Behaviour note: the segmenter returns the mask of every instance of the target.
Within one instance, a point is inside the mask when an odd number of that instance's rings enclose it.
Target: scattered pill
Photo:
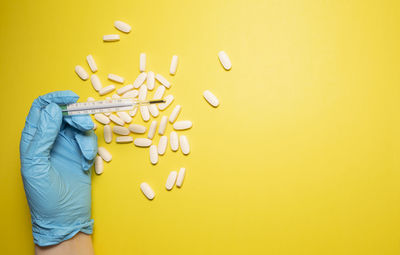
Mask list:
[[[146,55],[145,53],[141,53],[140,56],[140,64],[139,66],[140,72],[144,72],[145,71],[146,63]]]
[[[105,142],[107,143],[111,143],[112,139],[112,134],[111,127],[109,125],[105,125],[103,128],[103,133]]]
[[[129,135],[130,131],[128,128],[120,126],[114,126],[113,128],[113,132],[116,134],[124,136]]]
[[[124,22],[120,21],[115,21],[114,24],[115,28],[122,32],[127,33],[129,33],[131,30],[131,26],[128,24]]]
[[[118,95],[121,95],[133,89],[134,88],[132,84],[129,84],[120,88],[116,91]]]
[[[105,95],[113,91],[114,89],[115,91],[115,87],[114,85],[111,85],[104,87],[99,90],[99,94],[102,96],[103,95]]]
[[[171,171],[168,177],[166,182],[166,186],[165,186],[168,191],[172,189],[176,181],[177,176],[177,172],[175,171]]]
[[[124,83],[124,78],[120,76],[113,74],[108,74],[108,79],[115,82],[120,83]]]
[[[89,54],[86,58],[88,64],[92,72],[95,73],[98,69],[96,64],[92,55]]]
[[[158,135],[164,135],[166,129],[167,123],[168,120],[166,116],[163,116],[161,119],[158,133],[160,134]]]
[[[147,106],[140,106],[140,111],[143,121],[147,122],[150,118],[150,116],[149,111]]]
[[[147,87],[144,83],[139,89],[139,93],[138,98],[139,101],[145,101],[147,96]]]
[[[231,62],[228,56],[224,51],[220,51],[218,54],[219,59],[221,63],[226,70],[230,70],[232,66],[231,63]]]
[[[174,131],[173,130],[170,134],[170,146],[172,151],[177,151],[179,147],[179,142],[177,133]]]
[[[169,117],[169,121],[170,123],[174,123],[176,120],[181,110],[181,106],[180,105],[176,105]]]
[[[87,80],[89,77],[88,73],[86,72],[82,66],[78,65],[75,67],[75,71],[78,76],[83,80]]]
[[[150,71],[147,74],[147,83],[146,81],[148,89],[149,90],[153,90],[154,88],[155,80],[155,76],[154,72]]]
[[[128,113],[124,112],[119,112],[115,113],[117,114],[120,119],[121,119],[126,123],[130,123],[132,120],[132,118]]]
[[[178,61],[178,56],[174,55],[172,58],[170,68],[170,73],[171,75],[175,75],[177,69]]]
[[[176,185],[179,189],[182,186],[185,175],[186,169],[184,168],[180,168],[177,178],[176,183]]]
[[[133,137],[129,136],[117,136],[116,139],[116,143],[131,143],[133,141]]]
[[[111,34],[109,35],[104,35],[103,37],[103,41],[108,42],[118,41],[120,40],[120,36],[115,34]]]
[[[95,173],[99,175],[103,173],[104,166],[103,165],[103,160],[100,156],[96,156],[94,164],[95,164]]]
[[[87,100],[87,102],[93,102],[96,100],[92,97],[88,97]]]
[[[152,144],[152,140],[145,138],[136,138],[134,141],[135,146],[140,147],[148,147]]]
[[[102,87],[102,86],[101,82],[99,78],[96,74],[92,74],[94,75],[91,75],[91,83],[93,87],[96,91],[99,91]]]
[[[109,119],[110,117],[110,120],[114,122],[114,123],[118,125],[122,126],[126,123],[124,121],[114,114],[110,114]]]
[[[159,140],[158,147],[158,154],[160,155],[164,155],[165,153],[168,142],[168,137],[164,135],[165,136],[161,136]]]
[[[111,98],[113,99],[117,99],[122,98],[117,94],[113,94]]]
[[[139,93],[138,94],[138,90],[133,90],[129,91],[123,94],[122,97],[123,98],[133,98],[137,97]]]
[[[193,124],[192,123],[192,122],[188,120],[183,120],[185,121],[178,121],[173,124],[173,128],[176,130],[185,130],[191,128]]]
[[[190,148],[188,140],[186,136],[185,135],[181,135],[179,138],[180,141],[179,141],[182,153],[185,155],[189,154],[190,152]]]
[[[207,90],[203,92],[203,95],[207,102],[214,107],[217,107],[219,105],[219,101],[215,95],[211,92],[208,90]]]
[[[96,120],[102,124],[106,125],[110,123],[110,119],[108,117],[101,113],[97,114],[95,114],[94,117]]]
[[[132,117],[134,117],[136,115],[137,111],[138,108],[136,106],[134,109],[128,112],[128,114]]]
[[[140,184],[140,188],[144,195],[150,200],[154,199],[155,195],[155,194],[151,187],[146,183],[144,182]]]
[[[159,86],[155,92],[153,98],[153,100],[160,100],[163,96],[166,88],[163,86]]]
[[[157,164],[158,160],[158,156],[157,147],[156,145],[151,145],[149,150],[150,156],[150,160],[153,165]]]
[[[169,81],[165,80],[167,79],[165,78],[160,74],[158,74],[155,76],[155,80],[156,79],[163,85],[167,88],[170,88],[171,84],[170,85]]]
[[[146,132],[146,127],[138,124],[132,124],[128,126],[128,129],[133,133],[142,134]]]
[[[157,128],[157,121],[154,120],[154,122],[153,120],[149,128],[148,137],[149,139],[153,139],[154,136]]]
[[[157,117],[159,115],[159,111],[157,107],[158,106],[154,104],[150,104],[149,106],[148,104],[148,109],[150,113],[153,117]]]
[[[147,73],[145,72],[141,72],[143,73],[140,73],[136,79],[133,84],[134,88],[138,88],[143,84],[147,77]]]
[[[103,147],[98,147],[98,153],[99,155],[104,161],[109,162],[112,160],[112,156],[108,150],[107,150]]]
[[[172,95],[168,95],[163,99],[167,102],[159,104],[159,106],[158,106],[160,110],[164,110],[173,102],[174,98],[174,96]]]

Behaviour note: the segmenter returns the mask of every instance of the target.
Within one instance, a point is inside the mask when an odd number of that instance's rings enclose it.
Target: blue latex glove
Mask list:
[[[91,174],[90,170],[97,152],[97,137],[91,129],[95,126],[88,115],[63,117],[59,104],[67,104],[76,102],[79,98],[73,91],[57,91],[37,98],[33,103],[28,116],[21,136],[20,149],[21,171],[26,195],[30,209],[34,241],[37,245],[42,246],[54,245],[71,238],[79,232],[91,234],[93,230],[93,219],[91,219]]]

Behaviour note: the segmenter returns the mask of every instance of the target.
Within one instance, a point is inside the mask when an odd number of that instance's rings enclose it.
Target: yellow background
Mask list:
[[[92,210],[95,221],[94,247],[97,254],[334,254],[391,255],[400,254],[400,32],[400,1],[345,0],[285,1],[215,1],[211,0],[187,1],[26,1],[2,1],[0,5],[0,50],[2,140],[0,184],[0,247],[3,254],[33,254],[33,248],[29,212],[20,175],[18,145],[25,117],[34,98],[51,91],[69,89],[78,93],[84,99],[95,94],[89,81],[82,82],[74,72],[74,66],[79,64],[89,71],[84,57],[93,54],[99,68],[98,74],[104,85],[112,84],[106,78],[107,73],[117,73],[131,83],[139,73],[139,53],[147,53],[147,69],[163,74],[173,85],[166,93],[175,95],[175,102],[162,114],[169,114],[175,104],[184,106],[179,118],[192,120],[195,126],[186,132],[191,144],[191,154],[186,157],[169,149],[156,166],[149,164],[148,149],[140,149],[131,145],[105,145],[114,156],[101,176],[93,176],[92,192],[93,196]],[[186,166],[187,174],[183,187],[167,192],[164,187],[169,172]],[[204,89],[210,89],[221,101],[221,106],[214,110],[201,98]],[[151,203],[140,193],[139,184],[146,180],[158,194]],[[216,54],[224,49],[232,59],[233,69],[228,72],[221,67]],[[122,34],[113,27],[114,20],[124,20],[134,28],[130,34]],[[175,78],[168,74],[170,61],[173,54],[179,55],[179,66]],[[102,34],[121,34],[121,41],[113,43],[102,43]],[[99,144],[104,144],[100,127],[96,132],[99,136]],[[142,124],[139,114],[133,120]],[[168,125],[167,134],[173,129]]]

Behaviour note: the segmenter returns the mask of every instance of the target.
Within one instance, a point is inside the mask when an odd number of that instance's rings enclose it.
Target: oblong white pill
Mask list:
[[[161,119],[158,133],[160,134],[158,135],[164,135],[166,129],[167,123],[168,120],[166,116],[163,116]]]
[[[123,94],[122,97],[123,98],[133,98],[137,97],[139,93],[138,94],[138,90],[133,90],[129,91]]]
[[[108,117],[101,113],[97,114],[95,114],[94,117],[97,121],[104,125],[106,125],[110,123],[110,119]]]
[[[114,126],[113,128],[113,132],[116,134],[124,136],[129,135],[130,131],[128,128],[120,126]]]
[[[157,117],[159,115],[159,111],[156,104],[151,104],[147,106],[150,113],[153,117]]]
[[[175,75],[177,69],[178,61],[178,56],[174,55],[173,56],[171,62],[170,69],[170,73],[171,75]]]
[[[154,72],[150,71],[147,74],[147,83],[146,81],[148,89],[149,90],[153,90],[154,88],[155,80],[155,76]]]
[[[105,125],[103,128],[103,133],[105,142],[107,143],[111,143],[112,139],[112,134],[111,127],[109,125]]]
[[[176,105],[169,117],[169,121],[170,123],[174,123],[178,116],[181,110],[181,106],[180,105]]]
[[[109,42],[118,41],[120,40],[120,36],[116,34],[112,34],[108,35],[103,35],[103,41]]]
[[[164,155],[167,147],[168,142],[168,138],[167,136],[164,136],[160,137],[158,145],[158,154],[160,155]]]
[[[131,143],[133,141],[133,137],[129,136],[117,136],[116,139],[116,143]]]
[[[208,90],[207,90],[203,92],[203,96],[209,104],[213,106],[213,107],[217,107],[219,105],[219,101],[217,97],[211,92]]]
[[[92,55],[89,54],[86,58],[88,64],[92,72],[95,73],[98,69],[96,64]]]
[[[115,74],[108,74],[108,79],[115,82],[120,83],[124,83],[124,78]]]
[[[189,154],[190,152],[190,148],[188,140],[186,136],[185,135],[181,135],[179,138],[180,141],[179,141],[182,153],[185,155]]]
[[[154,120],[154,122],[153,120],[149,128],[148,137],[149,139],[153,139],[154,136],[157,128],[157,121]]]
[[[93,102],[96,100],[92,97],[88,97],[87,100],[87,102]]]
[[[171,171],[169,175],[166,182],[166,186],[165,186],[168,191],[172,189],[176,181],[177,176],[177,172],[175,171]]]
[[[132,117],[134,117],[136,115],[137,111],[138,108],[136,106],[134,109],[128,112],[128,114]]]
[[[146,55],[145,53],[141,53],[140,56],[140,63],[139,68],[141,72],[144,72],[146,67]]]
[[[127,33],[129,33],[131,30],[131,26],[128,24],[124,22],[120,21],[115,21],[114,24],[115,28],[122,32]]]
[[[177,133],[174,131],[173,130],[170,134],[170,146],[172,151],[177,151],[179,148],[179,142]]]
[[[104,166],[103,165],[103,160],[100,156],[96,156],[94,164],[95,166],[95,173],[99,175],[103,173]]]
[[[155,92],[153,98],[153,100],[160,100],[163,96],[165,92],[166,88],[163,86],[159,86]]]
[[[114,122],[114,123],[118,125],[122,126],[126,123],[124,121],[114,114],[110,114],[109,119],[110,117],[110,120]]]
[[[147,106],[140,106],[140,111],[143,121],[147,122],[150,118],[150,116],[149,111]]]
[[[136,124],[132,124],[128,126],[128,128],[132,133],[141,134],[145,133],[146,131],[146,127],[142,125]]]
[[[122,98],[117,94],[113,94],[111,98],[113,99],[117,99]]]
[[[103,147],[98,147],[98,153],[99,155],[104,161],[109,162],[112,160],[112,156],[108,150],[107,150]]]
[[[75,67],[75,71],[78,76],[83,80],[87,80],[89,77],[88,73],[85,70],[82,66],[78,65],[76,66]]]
[[[218,54],[219,59],[221,63],[226,70],[230,70],[232,66],[231,63],[231,62],[228,56],[224,51],[220,51]]]
[[[133,84],[134,88],[138,88],[143,84],[147,77],[147,73],[145,72],[141,72],[143,73],[140,73],[136,79]]]
[[[147,87],[144,83],[143,86],[142,84],[139,90],[138,100],[141,101],[145,101],[147,96]]]
[[[134,88],[132,84],[129,84],[120,88],[116,91],[118,95],[121,95],[133,89]]]
[[[170,88],[171,85],[169,81],[167,81],[165,77],[164,78],[161,74],[157,74],[155,77],[155,79],[156,79],[163,85],[167,88]]]
[[[136,138],[134,141],[134,145],[138,147],[148,147],[152,144],[152,140],[145,138]]]
[[[164,110],[173,102],[174,98],[174,96],[172,95],[168,95],[163,99],[167,102],[159,104],[158,106],[160,110]]]
[[[152,189],[149,184],[148,184],[144,182],[140,184],[140,188],[144,195],[150,200],[154,199],[155,195],[154,191]]]
[[[113,91],[114,89],[115,91],[115,85],[110,85],[105,87],[104,87],[99,90],[99,95],[105,95]]]
[[[115,113],[117,114],[120,119],[121,119],[126,123],[130,123],[132,120],[132,118],[128,113],[124,112],[119,112]]]
[[[149,150],[150,156],[150,160],[153,165],[156,164],[157,164],[158,160],[158,156],[157,147],[156,145],[151,145]]]
[[[98,76],[94,74],[92,75],[91,76],[91,83],[93,87],[96,91],[99,91],[102,87],[101,81],[100,80]]]
[[[176,185],[179,189],[182,186],[185,175],[186,169],[184,168],[180,168],[177,178],[176,183]]]
[[[177,121],[177,122],[173,124],[173,128],[176,130],[185,130],[191,128],[193,124],[192,123],[192,122],[188,120],[185,120],[181,121]]]

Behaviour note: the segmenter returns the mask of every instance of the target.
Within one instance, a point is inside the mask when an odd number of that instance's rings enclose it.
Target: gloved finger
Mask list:
[[[75,135],[75,139],[78,145],[83,156],[86,160],[93,160],[97,153],[97,149],[98,145],[97,144],[97,137],[94,132],[95,131],[89,130],[91,131],[81,132],[77,132]]]
[[[71,116],[65,116],[64,119],[69,125],[81,131],[85,131],[92,130],[94,126],[94,124],[90,116],[88,115],[73,115]]]

